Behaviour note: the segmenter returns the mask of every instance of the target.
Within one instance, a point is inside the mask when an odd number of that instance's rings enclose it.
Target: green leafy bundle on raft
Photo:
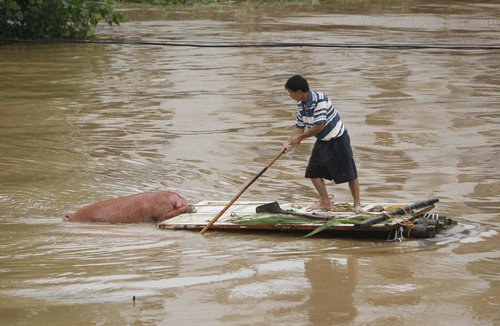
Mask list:
[[[230,220],[230,222],[241,225],[268,225],[272,226],[277,225],[293,225],[312,224],[313,220],[301,217],[296,216],[273,214],[266,214],[255,218],[252,218],[248,216],[240,217],[235,218]]]
[[[241,225],[266,225],[270,226],[283,225],[303,225],[318,224],[320,220],[316,220],[297,216],[290,215],[270,214],[272,215],[265,214],[267,215],[260,216],[253,218],[248,216],[244,217],[237,217],[230,220],[230,222]],[[327,220],[320,226],[303,237],[308,237],[328,229],[333,226],[341,224],[358,224],[372,217],[371,215],[357,215],[347,218],[335,218]]]
[[[340,224],[358,224],[372,217],[371,215],[357,215],[350,218],[341,218],[329,220],[327,221],[321,226],[309,233],[304,236],[305,237],[309,237],[323,231],[328,229],[333,226]]]

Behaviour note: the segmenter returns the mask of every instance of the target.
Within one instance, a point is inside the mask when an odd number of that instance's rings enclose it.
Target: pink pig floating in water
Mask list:
[[[186,200],[177,193],[168,191],[158,191],[156,192],[147,192],[129,196],[111,199],[89,205],[82,208],[72,215],[66,215],[62,220],[73,222],[98,222],[121,223],[156,222],[160,222],[180,214],[194,211],[194,206],[188,204]]]

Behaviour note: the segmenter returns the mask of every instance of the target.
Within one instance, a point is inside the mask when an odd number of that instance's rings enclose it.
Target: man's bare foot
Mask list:
[[[365,212],[361,206],[362,205],[355,205],[353,211],[354,213],[359,214],[365,213]]]
[[[334,208],[332,203],[330,201],[329,204],[324,205],[320,203],[316,203],[313,205],[307,208],[306,211],[330,211]]]

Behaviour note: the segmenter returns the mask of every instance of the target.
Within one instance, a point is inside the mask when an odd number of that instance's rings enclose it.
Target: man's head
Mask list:
[[[307,80],[303,77],[299,75],[295,75],[290,78],[289,78],[285,84],[285,88],[288,92],[290,97],[296,101],[301,101],[305,102],[307,100],[307,96],[309,91],[309,86]]]

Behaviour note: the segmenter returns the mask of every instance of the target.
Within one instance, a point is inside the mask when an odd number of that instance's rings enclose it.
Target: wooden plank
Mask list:
[[[288,230],[301,231],[311,231],[323,225],[324,220],[315,221],[311,220],[311,223],[296,225],[282,224],[284,225],[243,225],[231,222],[231,220],[238,217],[243,218],[248,215],[249,219],[259,217],[255,212],[255,208],[268,202],[249,202],[240,202],[224,213],[212,227],[213,229],[230,230],[271,230],[284,231]],[[194,213],[183,214],[162,222],[157,226],[162,229],[185,230],[201,230],[224,206],[226,202],[216,201],[203,201],[195,204],[196,210]],[[397,219],[388,223],[374,225],[368,228],[355,228],[354,224],[339,224],[331,227],[330,230],[335,231],[362,231],[387,232],[392,230],[398,226]],[[306,208],[312,203],[280,203],[281,208],[285,210],[292,209],[297,212],[306,212]],[[319,216],[323,216],[339,218],[351,217],[357,215],[350,211],[348,212],[316,212]],[[367,211],[380,204],[376,203],[362,206]],[[395,204],[381,204],[386,208]],[[375,212],[370,214],[375,215],[380,213]],[[280,214],[272,214],[275,216]]]

